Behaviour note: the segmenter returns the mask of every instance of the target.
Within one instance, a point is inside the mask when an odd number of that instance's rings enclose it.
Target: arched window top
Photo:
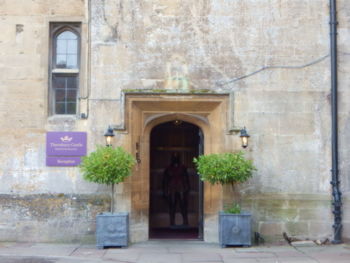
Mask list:
[[[70,31],[66,30],[67,31],[64,31],[58,34],[57,37],[58,40],[77,40],[78,38],[76,34]]]
[[[58,33],[55,38],[55,64],[56,68],[61,68],[74,69],[78,68],[78,43],[79,39],[77,34],[69,30],[65,30],[65,31]]]

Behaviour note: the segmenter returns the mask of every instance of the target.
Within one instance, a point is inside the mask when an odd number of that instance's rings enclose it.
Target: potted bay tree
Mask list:
[[[232,185],[233,189],[235,184],[241,183],[246,181],[251,177],[254,170],[256,169],[251,161],[246,159],[243,152],[239,152],[237,153],[227,153],[202,155],[197,158],[194,158],[194,162],[201,179],[201,180],[209,182],[211,184]],[[224,211],[219,213],[219,241],[221,246],[224,247],[229,245],[242,246],[251,246],[251,214],[247,212],[241,211],[240,204],[234,203],[229,207],[227,207]]]
[[[115,213],[114,210],[115,203],[114,196],[114,191],[115,185],[124,181],[131,174],[131,170],[135,163],[136,163],[135,158],[121,147],[114,148],[98,146],[96,150],[87,156],[82,158],[82,163],[80,164],[80,168],[83,173],[83,178],[90,182],[109,185],[111,186],[111,197],[110,212],[108,212],[97,215],[96,220],[96,243],[98,248],[111,247],[124,247],[128,245],[129,234],[128,227],[128,213]]]

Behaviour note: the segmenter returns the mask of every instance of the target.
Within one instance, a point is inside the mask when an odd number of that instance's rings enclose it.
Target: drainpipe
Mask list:
[[[333,244],[338,244],[342,242],[341,239],[342,226],[341,221],[341,205],[342,207],[339,176],[338,163],[338,123],[337,119],[338,115],[337,102],[337,39],[337,25],[336,0],[330,0],[330,41],[331,63],[331,112],[332,118],[331,122],[332,126],[332,171],[332,181],[331,179],[332,190],[334,222],[333,226],[334,232],[334,238],[332,241]]]

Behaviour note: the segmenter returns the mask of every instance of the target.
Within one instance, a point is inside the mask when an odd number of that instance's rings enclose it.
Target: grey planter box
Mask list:
[[[219,214],[219,242],[222,247],[229,246],[251,246],[251,214],[246,212],[242,212],[241,214],[232,214],[221,212]]]
[[[128,213],[103,213],[96,216],[96,244],[97,248],[102,249],[105,247],[127,247],[128,245],[129,234],[128,232],[129,226]]]

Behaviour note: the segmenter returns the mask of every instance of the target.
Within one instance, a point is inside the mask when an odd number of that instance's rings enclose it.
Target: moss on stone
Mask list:
[[[189,89],[185,90],[181,89],[163,89],[155,88],[153,89],[123,89],[122,91],[125,93],[167,93],[178,93],[187,94],[185,93],[192,94],[199,94],[218,93],[214,90],[206,89]]]

